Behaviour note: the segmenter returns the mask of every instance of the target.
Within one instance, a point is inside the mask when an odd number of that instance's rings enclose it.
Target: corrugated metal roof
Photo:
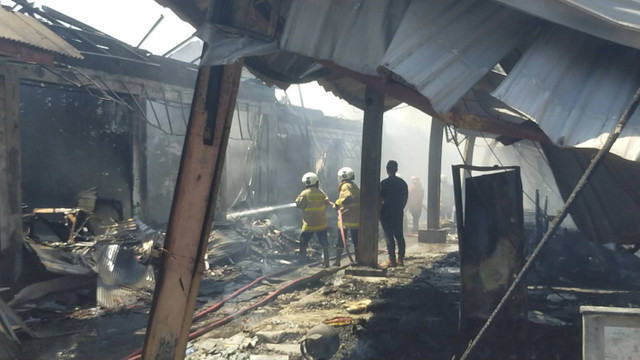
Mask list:
[[[534,18],[499,5],[475,0],[452,1],[430,0],[414,0],[405,15],[381,63],[383,68],[399,76],[403,83],[410,85],[423,95],[429,98],[435,110],[440,113],[448,112],[453,105],[504,57],[519,44],[523,36],[531,34],[540,26],[540,22]]]
[[[356,0],[291,0],[283,2],[289,7],[280,46],[292,53],[330,61],[340,66],[362,74],[377,75],[378,70],[385,76],[391,74],[391,78],[417,90],[429,100],[437,112],[444,113],[452,107],[469,108],[462,98],[476,82],[497,62],[517,53],[506,54],[517,45],[519,50],[537,36],[536,28],[540,24],[549,24],[540,18],[583,31],[585,37],[590,34],[631,46],[640,46],[640,2],[633,0],[497,0],[491,1],[455,0],[372,1]],[[554,64],[567,54],[537,54],[542,63],[539,68],[550,69],[553,74],[565,71]],[[609,131],[605,125],[596,136],[580,136],[585,129],[573,128],[582,141],[574,141],[582,146],[591,146]],[[553,127],[546,127],[545,132],[561,144],[567,144],[566,135],[577,136],[567,129],[558,136]],[[354,92],[338,91],[340,96],[353,103],[361,102],[360,88],[353,87]],[[518,61],[517,56],[511,56],[509,67]],[[614,154],[628,152],[614,148]],[[333,85],[332,91],[346,88]],[[278,61],[286,64],[286,55]],[[608,79],[606,83],[613,84],[616,80]],[[520,44],[523,35],[530,35]],[[576,107],[590,106],[588,102]],[[172,7],[182,9],[175,2]],[[633,144],[627,143],[625,148],[631,148]],[[530,99],[535,105],[539,99]],[[184,1],[192,5],[195,0]],[[583,58],[575,63],[584,63]],[[280,77],[287,78],[288,72]]]
[[[479,80],[516,46],[524,36],[532,33],[541,25],[539,20],[497,4],[474,0],[451,1],[429,0],[413,0],[409,6],[407,1],[316,1],[302,0],[293,2],[281,40],[281,47],[286,50],[312,57],[331,61],[340,66],[369,75],[378,75],[378,71],[388,71],[398,76],[393,78],[415,89],[430,99],[437,113],[445,113]]]
[[[338,97],[343,99],[357,108],[364,109],[366,105],[364,100],[365,86],[364,84],[356,80],[346,77],[333,74],[317,79],[317,82],[327,91],[331,92]],[[387,110],[393,108],[401,103],[399,100],[389,96],[385,96],[384,101],[384,109]]]
[[[0,38],[9,40],[35,47],[40,49],[70,57],[82,59],[83,57],[80,52],[37,20],[23,14],[14,12],[10,12],[0,8]]]
[[[511,72],[493,94],[507,104],[531,117],[551,139],[556,144],[565,147],[601,148],[615,124],[640,84],[640,51],[603,40],[567,28],[551,25],[542,31]],[[610,152],[632,161],[640,161],[640,112],[635,112]]]
[[[555,23],[559,24],[605,39],[624,45],[640,49],[640,2],[633,0],[538,0],[534,1],[528,0],[494,0],[522,11]]]
[[[409,5],[410,0],[381,0],[373,1],[351,0],[300,0],[293,2],[287,17],[285,28],[280,40],[280,47],[285,50],[319,59],[330,60],[341,66],[360,73],[371,75],[377,75],[376,70],[388,47]]]

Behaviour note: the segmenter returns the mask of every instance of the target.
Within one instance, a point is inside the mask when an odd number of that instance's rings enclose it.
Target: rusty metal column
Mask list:
[[[360,265],[377,267],[378,238],[380,169],[384,105],[384,93],[367,86],[365,90],[365,104],[363,126],[361,169],[360,179],[361,185],[360,212],[360,222],[357,261]]]
[[[143,352],[143,359],[182,359],[184,356],[203,267],[203,263],[219,188],[230,128],[242,66],[241,62],[233,65],[209,67],[200,66],[182,156],[166,237],[164,258],[154,296]]]
[[[0,286],[12,287],[14,291],[20,281],[22,266],[22,219],[21,215],[22,193],[20,129],[19,115],[20,97],[20,83],[17,74],[8,66],[0,64],[0,271]]]
[[[442,143],[444,127],[444,123],[438,119],[432,118],[430,135],[428,161],[427,216],[427,229],[440,229],[440,186],[442,147]]]

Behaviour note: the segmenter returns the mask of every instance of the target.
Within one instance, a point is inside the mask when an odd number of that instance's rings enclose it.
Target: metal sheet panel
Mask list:
[[[338,97],[343,99],[352,105],[362,110],[366,107],[364,95],[365,89],[365,84],[351,78],[333,74],[318,79],[317,82],[327,91],[331,92]],[[390,96],[385,96],[384,101],[384,109],[388,110],[400,104],[402,102]]]
[[[633,0],[538,0],[534,1],[528,0],[494,0],[522,11],[552,22],[589,34],[624,45],[640,49],[640,2]]]
[[[410,0],[379,0],[373,1],[351,0],[297,0],[292,3],[280,42],[281,49],[315,58],[332,61],[339,65],[360,73],[371,75],[377,75],[376,70],[392,39],[409,4]]]
[[[23,239],[28,249],[32,250],[47,271],[57,274],[70,275],[92,275],[93,271],[83,264],[82,263],[81,256],[63,248],[58,248],[42,245],[28,238]]]
[[[499,172],[466,178],[463,210],[459,211],[458,216],[464,212],[462,219],[458,217],[459,222],[461,275],[461,293],[460,316],[462,322],[488,318],[491,313],[502,297],[524,263],[524,233],[522,191],[522,186],[519,169],[507,168],[496,168]],[[518,319],[523,317],[525,308],[526,287],[522,285],[515,292],[506,311],[501,315],[502,319]],[[456,202],[461,204],[459,183],[456,183]],[[465,167],[454,167],[454,177],[457,170]]]
[[[603,159],[603,163],[594,172],[589,182],[575,202],[570,211],[572,217],[577,226],[588,239],[596,244],[613,243],[632,245],[640,245],[640,189],[637,185],[640,177],[640,164],[622,159],[617,156],[609,154]],[[554,178],[565,201],[588,166],[596,151],[592,149],[563,149],[549,145],[543,145],[544,152],[547,158]]]
[[[431,0],[415,0],[408,9],[382,61],[382,67],[400,77],[402,82],[412,87],[431,100],[434,109],[440,113],[446,112],[478,81],[486,74],[504,57],[519,44],[523,36],[532,34],[541,24],[537,19],[499,5],[475,0],[449,1]]]
[[[139,292],[143,290],[152,291],[155,284],[155,280],[153,270],[151,266],[142,264],[137,260],[132,246],[121,244],[110,244],[101,248],[97,267],[98,277],[96,298],[99,305],[109,308],[115,308],[132,304],[137,300]]]
[[[82,59],[83,57],[80,52],[45,26],[35,19],[20,13],[10,12],[0,8],[0,38],[9,40],[35,47],[47,51],[71,57]]]
[[[640,84],[640,51],[603,40],[572,30],[551,25],[542,31],[505,80],[492,94],[500,100],[532,118],[551,139],[554,143],[563,147],[600,148]],[[635,112],[610,152],[632,161],[640,161],[640,113]]]

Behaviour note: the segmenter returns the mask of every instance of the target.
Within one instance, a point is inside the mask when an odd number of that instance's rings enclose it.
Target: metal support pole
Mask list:
[[[164,15],[161,14],[157,21],[154,24],[141,40],[136,47],[137,48],[139,48],[146,40],[157,27],[162,21],[164,19]]]
[[[442,143],[444,127],[444,123],[438,119],[432,118],[429,144],[427,193],[427,229],[440,229],[440,183],[441,169],[442,147]]]
[[[132,177],[133,181],[132,188],[132,210],[133,215],[137,216],[141,219],[146,220],[145,215],[148,211],[147,194],[147,165],[146,144],[147,134],[146,123],[142,114],[136,112],[132,114],[131,129],[132,157]]]
[[[199,285],[204,265],[204,259],[223,167],[242,66],[240,62],[233,65],[211,67],[203,65],[199,71],[176,186],[166,238],[163,262],[155,292],[143,352],[143,359],[180,359],[184,357]]]
[[[473,161],[474,149],[476,137],[472,135],[468,135],[467,138],[465,145],[465,153],[464,164],[467,165],[473,165]],[[471,177],[471,170],[465,170],[465,178],[470,177]]]
[[[20,101],[19,79],[15,72],[8,66],[0,64],[0,271],[0,286],[15,288],[19,284],[22,270],[22,222],[21,213],[22,195],[21,182],[21,156],[19,111]]]
[[[384,93],[367,86],[365,90],[365,104],[363,126],[361,169],[361,174],[360,221],[358,248],[356,259],[360,265],[377,267],[378,240],[380,168],[384,109]]]

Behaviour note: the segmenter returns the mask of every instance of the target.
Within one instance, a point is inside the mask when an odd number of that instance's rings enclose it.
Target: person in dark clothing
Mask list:
[[[403,233],[403,226],[404,210],[408,197],[408,186],[404,180],[396,176],[398,165],[396,161],[390,160],[386,166],[386,171],[389,176],[380,183],[382,205],[380,215],[380,220],[386,239],[389,261],[379,265],[394,267],[398,265],[404,266],[405,248],[405,241]],[[398,255],[397,262],[395,251],[397,241]]]

